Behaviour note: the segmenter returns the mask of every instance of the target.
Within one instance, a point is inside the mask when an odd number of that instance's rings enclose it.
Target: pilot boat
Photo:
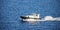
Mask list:
[[[20,16],[21,19],[23,19],[23,21],[35,21],[39,20],[37,21],[41,20],[40,14],[34,13],[30,14],[32,15]]]

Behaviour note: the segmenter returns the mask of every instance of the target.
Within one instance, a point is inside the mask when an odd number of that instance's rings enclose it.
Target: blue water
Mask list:
[[[60,17],[60,0],[0,0],[0,30],[60,30],[60,21],[50,21],[36,22],[31,23],[33,22],[25,22],[21,21],[20,16],[27,15],[32,13],[36,13],[37,10],[38,12],[37,13],[41,14],[41,16],[42,18],[46,16],[59,17]]]

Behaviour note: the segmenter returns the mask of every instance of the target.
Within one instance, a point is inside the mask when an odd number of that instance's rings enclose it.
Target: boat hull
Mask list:
[[[34,18],[22,16],[19,16],[23,19],[42,19],[40,18]]]

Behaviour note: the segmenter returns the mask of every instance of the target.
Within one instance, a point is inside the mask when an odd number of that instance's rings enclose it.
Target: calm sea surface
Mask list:
[[[32,13],[36,13],[36,12],[41,15],[42,18],[46,16],[59,17],[60,17],[60,0],[0,0],[0,30],[60,30],[60,21],[48,21],[34,22],[25,22],[21,21],[20,16],[25,15],[31,14]]]

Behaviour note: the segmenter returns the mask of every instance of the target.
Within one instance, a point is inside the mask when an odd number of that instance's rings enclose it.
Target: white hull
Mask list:
[[[33,19],[23,19],[23,21],[60,21],[60,20],[45,20]]]

